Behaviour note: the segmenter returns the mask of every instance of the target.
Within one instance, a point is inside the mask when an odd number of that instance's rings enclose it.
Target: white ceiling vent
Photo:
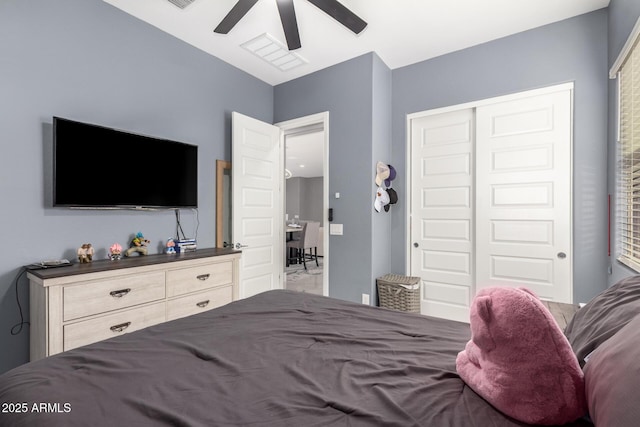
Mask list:
[[[282,71],[287,71],[297,67],[308,63],[308,61],[299,55],[288,50],[288,48],[267,33],[265,33],[257,37],[242,44],[241,46]]]
[[[195,0],[167,0],[176,6],[182,9],[183,9],[192,4]]]

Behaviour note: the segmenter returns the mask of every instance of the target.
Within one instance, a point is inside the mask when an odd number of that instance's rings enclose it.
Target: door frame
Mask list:
[[[323,220],[321,224],[323,228],[323,234],[321,237],[323,240],[323,296],[329,296],[329,223],[328,219],[329,199],[329,112],[327,111],[276,123],[275,126],[281,127],[282,164],[285,165],[285,137],[302,131],[306,128],[322,127],[324,144],[323,153]],[[286,189],[284,170],[281,176],[281,194],[286,194],[285,190]],[[282,212],[286,211],[286,198],[281,196]],[[283,228],[283,242],[285,238]],[[284,278],[284,264],[282,277]]]
[[[574,91],[574,82],[570,82],[536,89],[517,92],[506,95],[498,96],[475,101],[443,107],[407,114],[405,126],[405,151],[406,179],[407,208],[405,214],[405,268],[407,272],[411,272],[411,256],[412,204],[413,202],[411,198],[412,191],[411,168],[411,125],[413,119],[465,109],[475,109],[483,106],[502,102],[515,100],[531,96],[535,96],[547,94],[565,90]],[[570,178],[571,182],[570,186],[573,190],[573,146],[571,152]],[[573,199],[570,205],[571,226],[573,229]],[[472,287],[472,295],[475,295],[475,283]],[[573,240],[573,230],[571,230],[571,235]],[[573,247],[570,247],[571,253],[573,253]],[[572,273],[574,265],[571,265]],[[572,101],[572,112],[573,110],[573,99]],[[573,292],[573,282],[572,285],[572,294]]]

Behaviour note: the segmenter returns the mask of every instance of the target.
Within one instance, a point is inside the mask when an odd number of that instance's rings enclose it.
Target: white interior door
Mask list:
[[[571,176],[572,172],[571,139],[571,90],[539,95],[484,106],[477,109],[477,173],[476,177],[477,199],[477,291],[488,286],[514,284],[527,287],[537,293],[540,298],[566,303],[572,303],[572,267]]]
[[[281,188],[284,177],[280,129],[272,125],[235,112],[232,112],[232,241],[243,251],[240,261],[239,294],[242,299],[266,291],[282,287],[283,256],[283,232]]]
[[[473,158],[474,136],[474,119],[473,108],[418,118],[411,121],[411,246],[411,276],[422,277],[421,314],[468,322],[469,303],[474,279],[473,264],[473,234],[474,165]]]

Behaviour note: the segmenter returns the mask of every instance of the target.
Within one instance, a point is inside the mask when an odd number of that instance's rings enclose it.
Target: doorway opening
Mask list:
[[[329,247],[328,242],[328,207],[329,203],[328,190],[328,111],[276,124],[283,130],[282,135],[285,172],[283,178],[283,207],[285,225],[284,230],[285,265],[283,288],[328,296]],[[319,223],[317,235],[310,233],[306,236],[309,247],[302,250],[306,256],[303,263],[293,255],[293,251],[287,247],[286,240],[301,240],[304,223]],[[306,246],[296,242],[290,242],[290,246]],[[310,225],[309,230],[314,228]]]

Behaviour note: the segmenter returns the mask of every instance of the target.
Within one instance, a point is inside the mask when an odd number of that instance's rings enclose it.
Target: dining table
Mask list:
[[[301,225],[287,224],[286,229],[287,236],[287,240],[292,240],[294,235],[293,233],[301,232],[303,228],[303,226]]]
[[[286,224],[286,241],[295,240],[295,233],[299,233],[303,230],[303,226],[298,224]],[[296,258],[294,254],[295,249],[290,249],[287,254],[288,261],[287,264],[291,263],[296,265]]]

